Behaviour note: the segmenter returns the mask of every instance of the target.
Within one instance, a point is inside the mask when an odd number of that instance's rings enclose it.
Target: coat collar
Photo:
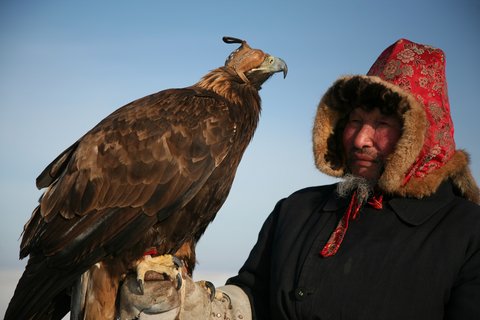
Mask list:
[[[453,200],[455,196],[451,182],[445,180],[439,187],[436,192],[431,195],[421,199],[413,198],[403,198],[397,197],[388,201],[389,205],[402,221],[414,226],[419,226],[429,219],[442,208],[447,205]]]
[[[401,220],[408,224],[415,226],[421,225],[429,219],[442,208],[452,201],[455,196],[451,182],[445,180],[439,187],[436,192],[429,196],[423,197],[422,199],[406,197],[401,197],[385,198],[384,200],[388,205],[397,215]],[[325,211],[329,211],[346,210],[348,203],[348,199],[338,197],[335,191],[333,191],[322,209]]]

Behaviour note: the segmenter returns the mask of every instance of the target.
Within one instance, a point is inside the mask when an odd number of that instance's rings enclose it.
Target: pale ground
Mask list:
[[[5,269],[0,271],[0,319],[3,319],[8,303],[12,295],[18,280],[20,277],[23,270],[15,269]],[[229,277],[233,275],[232,273],[212,272],[199,272],[194,274],[194,278],[196,281],[205,279],[210,281],[216,286],[222,286]],[[68,320],[68,317],[64,318]]]

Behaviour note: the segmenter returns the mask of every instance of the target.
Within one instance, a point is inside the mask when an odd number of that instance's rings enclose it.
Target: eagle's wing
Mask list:
[[[106,118],[63,153],[43,171],[37,180],[38,187],[48,187],[40,202],[40,212],[47,226],[40,240],[43,253],[48,256],[52,255],[68,246],[77,233],[82,233],[84,228],[90,229],[95,226],[74,226],[64,229],[48,230],[48,224],[59,215],[63,217],[66,224],[90,215],[107,215],[112,211],[121,211],[128,208],[139,208],[138,212],[151,216],[156,215],[161,219],[193,197],[214,169],[227,156],[235,131],[235,123],[231,120],[226,102],[218,96],[193,89],[171,89],[139,99],[119,109]],[[27,247],[34,237],[27,226],[25,231],[23,247]],[[119,232],[114,224],[109,229],[110,234]],[[48,239],[51,232],[54,239]],[[118,220],[124,219],[120,214]]]
[[[195,89],[174,89],[164,91],[139,99],[119,109],[106,118],[63,153],[41,173],[37,181],[40,187],[48,187],[25,229],[21,246],[21,256],[31,255],[25,272],[17,287],[12,304],[28,300],[34,309],[52,298],[89,267],[108,255],[130,248],[159,220],[165,219],[192,198],[228,153],[235,134],[235,124],[230,117],[227,102],[217,95]],[[51,273],[42,276],[41,272],[47,270],[57,270]]]

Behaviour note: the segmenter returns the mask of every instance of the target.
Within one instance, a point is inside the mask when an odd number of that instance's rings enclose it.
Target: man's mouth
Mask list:
[[[379,162],[377,158],[367,154],[363,153],[354,153],[351,159],[355,162],[362,162],[375,163]]]

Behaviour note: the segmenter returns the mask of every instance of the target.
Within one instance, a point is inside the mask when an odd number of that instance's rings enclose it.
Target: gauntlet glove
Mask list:
[[[153,276],[147,273],[143,287],[143,294],[139,288],[137,280],[134,275],[127,276],[120,290],[120,302],[119,311],[120,319],[129,320],[133,319],[146,320],[187,320],[228,319],[252,320],[249,299],[242,289],[233,285],[227,285],[216,289],[209,281],[201,281],[195,282],[187,275],[182,273],[182,279],[173,281],[157,274]]]

